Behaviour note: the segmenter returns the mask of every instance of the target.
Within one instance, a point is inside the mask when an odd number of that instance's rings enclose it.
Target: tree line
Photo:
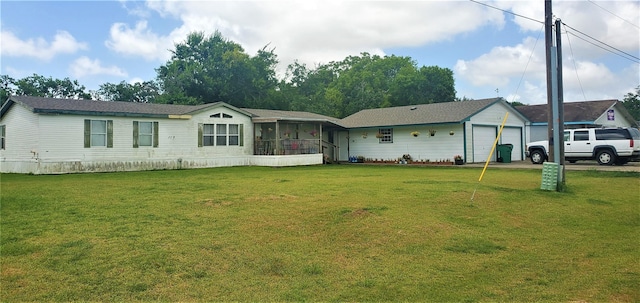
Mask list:
[[[443,102],[457,101],[452,69],[433,66],[419,66],[409,57],[372,55],[368,53],[310,67],[297,61],[289,65],[281,77],[276,76],[276,67],[279,62],[274,48],[264,47],[253,56],[247,54],[240,45],[222,36],[217,30],[212,36],[199,32],[190,33],[184,41],[175,45],[170,59],[164,64],[155,69],[157,76],[153,80],[135,83],[102,83],[97,91],[89,91],[76,80],[48,78],[37,74],[21,79],[14,79],[6,75],[0,75],[0,97],[3,103],[10,95],[27,95],[57,98],[90,99],[96,100],[195,105],[222,101],[238,107],[304,111],[342,118],[363,109]],[[640,115],[637,111],[631,113]]]

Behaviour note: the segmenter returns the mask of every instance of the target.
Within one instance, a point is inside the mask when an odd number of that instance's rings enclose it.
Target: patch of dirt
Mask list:
[[[211,199],[208,199],[200,201],[205,207],[211,207],[218,208],[220,207],[232,205],[232,203],[228,201],[219,201]]]
[[[351,212],[347,212],[343,215],[350,217],[363,217],[373,214],[368,210],[363,208],[360,208],[353,210]]]

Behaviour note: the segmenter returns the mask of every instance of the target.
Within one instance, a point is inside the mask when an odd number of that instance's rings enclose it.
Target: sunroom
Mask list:
[[[253,114],[252,120],[254,124],[254,155],[291,155],[314,154],[322,153],[326,161],[337,161],[338,147],[334,141],[337,131],[345,129],[336,123],[337,119],[321,115],[305,112],[286,111],[255,109],[243,109]]]

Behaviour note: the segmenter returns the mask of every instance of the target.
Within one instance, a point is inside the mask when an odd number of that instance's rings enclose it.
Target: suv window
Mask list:
[[[635,128],[629,128],[628,130],[631,135],[631,137],[635,140],[640,140],[640,130],[639,130]]]
[[[596,136],[596,140],[618,140],[631,139],[631,135],[630,135],[628,130],[624,129],[596,129],[595,132]]]
[[[574,131],[574,141],[588,141],[589,139],[589,134],[588,130],[586,131]]]

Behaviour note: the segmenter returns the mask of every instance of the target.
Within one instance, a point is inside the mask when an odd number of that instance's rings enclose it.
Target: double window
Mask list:
[[[242,134],[243,130],[243,124],[199,124],[199,142],[198,146],[243,146]]]
[[[95,147],[102,147],[113,148],[113,120],[93,120],[86,119],[84,122],[84,148]]]
[[[133,147],[135,148],[147,146],[152,147],[158,147],[158,133],[159,123],[155,122],[133,121]]]

